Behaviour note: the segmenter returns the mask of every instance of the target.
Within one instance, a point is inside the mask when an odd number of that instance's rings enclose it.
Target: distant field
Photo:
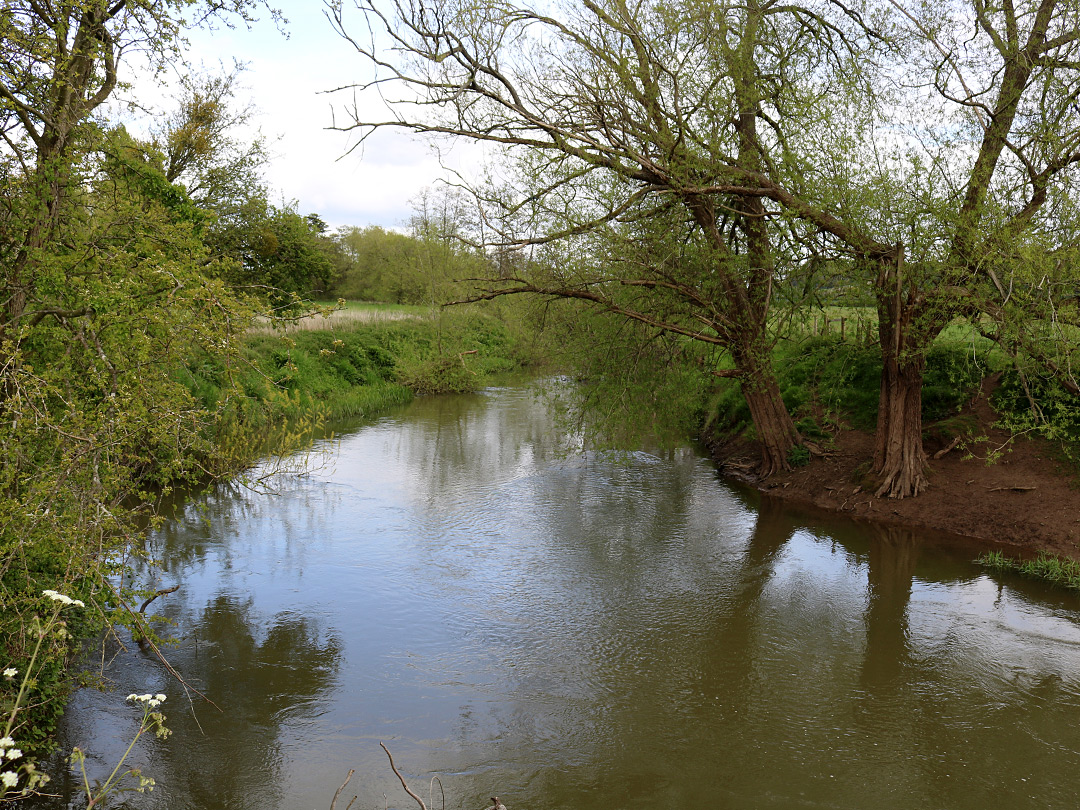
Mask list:
[[[421,320],[431,318],[431,311],[429,307],[360,302],[346,302],[343,307],[338,308],[337,302],[319,302],[320,306],[336,308],[326,314],[315,314],[280,325],[272,324],[267,318],[259,318],[249,332],[255,334],[289,333],[299,331],[330,331],[350,329],[357,325],[386,321]]]
[[[877,313],[874,307],[849,307],[832,306],[805,311],[796,316],[793,333],[842,335],[849,340],[861,339],[871,343],[877,341]],[[968,343],[984,350],[995,351],[995,344],[976,333],[971,323],[959,317],[941,332],[935,343]]]

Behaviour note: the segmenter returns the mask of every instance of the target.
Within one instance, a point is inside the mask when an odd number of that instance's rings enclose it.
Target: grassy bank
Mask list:
[[[245,339],[244,364],[228,369],[208,358],[179,372],[195,397],[213,409],[226,394],[230,377],[244,393],[232,401],[228,410],[239,425],[250,427],[315,415],[326,420],[373,414],[411,399],[414,395],[471,391],[484,385],[494,375],[518,370],[533,360],[509,325],[479,310],[456,310],[434,314],[421,308],[393,308],[353,305],[324,318],[320,314],[282,331],[252,330]]]
[[[882,362],[879,347],[832,334],[807,336],[797,340],[781,341],[774,350],[774,363],[783,399],[803,436],[815,440],[825,440],[839,428],[873,430],[876,424]],[[944,424],[956,416],[977,391],[984,377],[1000,369],[1000,362],[985,349],[973,350],[970,343],[944,340],[935,345],[928,356],[923,388],[923,418],[929,430],[960,430],[962,424]],[[729,433],[745,433],[753,439],[749,410],[736,382],[725,381],[707,410],[716,429]]]
[[[927,357],[922,393],[924,435],[927,440],[974,439],[977,428],[973,419],[961,413],[990,375],[998,375],[998,383],[989,400],[998,418],[997,424],[1016,433],[1038,434],[1055,442],[1063,458],[1080,465],[1080,405],[1055,382],[1030,376],[1023,380],[1014,369],[1011,361],[992,344],[959,325],[941,334]],[[827,334],[809,333],[777,343],[773,359],[783,399],[804,438],[826,443],[839,429],[852,428],[871,431],[876,427],[882,359],[876,342],[856,338],[857,332],[847,331],[843,338],[835,328]],[[705,410],[707,424],[720,434],[754,437],[749,411],[736,381],[722,381]],[[1032,399],[1039,407],[1037,414],[1032,407]]]
[[[1080,561],[1043,553],[1032,559],[1025,559],[1009,557],[998,551],[986,553],[977,558],[976,562],[994,571],[1016,573],[1026,577],[1042,580],[1075,591],[1080,591]]]

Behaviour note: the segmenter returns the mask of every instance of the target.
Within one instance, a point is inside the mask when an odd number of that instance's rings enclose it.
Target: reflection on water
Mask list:
[[[410,807],[377,744],[385,740],[414,789],[442,774],[454,808],[480,808],[495,794],[514,809],[552,807],[682,808],[690,803],[718,808],[998,808],[1072,806],[1080,784],[1080,603],[1023,581],[995,581],[969,563],[974,551],[903,530],[819,519],[726,486],[693,450],[615,458],[557,455],[562,441],[544,411],[525,391],[501,388],[477,396],[426,399],[374,424],[358,425],[333,446],[334,465],[305,476],[279,478],[268,494],[225,488],[184,508],[147,541],[160,562],[159,584],[183,587],[154,606],[175,623],[176,646],[166,652],[175,667],[216,705],[186,698],[159,663],[133,650],[119,653],[109,670],[117,694],[80,692],[65,722],[65,744],[90,748],[94,772],[103,774],[135,730],[134,710],[117,704],[129,692],[167,692],[171,739],[142,743],[133,757],[161,786],[129,806],[156,808],[324,808],[350,767],[358,808]]]

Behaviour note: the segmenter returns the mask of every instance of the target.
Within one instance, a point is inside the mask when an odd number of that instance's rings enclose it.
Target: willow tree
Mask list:
[[[761,474],[786,468],[789,450],[801,440],[783,403],[770,360],[770,305],[785,268],[777,264],[777,234],[804,235],[751,177],[799,171],[789,160],[787,138],[820,125],[821,76],[841,77],[855,40],[842,27],[860,22],[852,12],[831,23],[822,8],[763,0],[679,4],[601,0],[555,4],[547,11],[491,0],[438,0],[431,2],[361,0],[356,4],[368,24],[368,36],[351,36],[342,3],[332,5],[334,22],[377,75],[360,90],[383,90],[392,82],[404,90],[390,121],[369,120],[354,106],[348,126],[367,134],[386,126],[471,140],[502,150],[515,168],[510,194],[491,194],[474,187],[486,210],[489,246],[562,246],[555,253],[570,257],[633,233],[645,234],[635,223],[681,216],[680,228],[696,257],[709,257],[707,266],[672,263],[660,247],[637,250],[637,262],[591,266],[586,261],[532,263],[548,272],[501,274],[479,295],[490,297],[515,293],[576,299],[664,332],[723,347],[735,368],[720,372],[739,379],[762,445]]]
[[[1011,0],[1000,5],[974,0],[929,7],[892,0],[903,80],[894,87],[895,111],[878,125],[901,134],[900,167],[884,185],[892,187],[892,212],[879,212],[879,240],[894,243],[894,250],[863,254],[873,266],[884,367],[878,421],[876,463],[882,480],[878,493],[898,497],[917,494],[926,484],[926,457],[922,449],[921,390],[926,353],[939,333],[958,316],[990,315],[1000,322],[1023,320],[1027,326],[1005,330],[1021,343],[1040,316],[1032,306],[1031,289],[1045,287],[1075,251],[1080,232],[1065,202],[1080,165],[1080,7],[1074,0]],[[1029,338],[1026,348],[1040,352]]]

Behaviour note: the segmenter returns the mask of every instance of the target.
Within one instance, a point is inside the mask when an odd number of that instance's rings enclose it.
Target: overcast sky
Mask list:
[[[409,201],[443,173],[427,144],[402,131],[388,130],[377,135],[351,154],[344,156],[357,137],[326,129],[332,124],[332,105],[340,111],[348,97],[324,95],[325,91],[362,79],[366,69],[350,45],[335,33],[318,0],[275,0],[274,5],[281,8],[288,21],[285,36],[268,19],[256,23],[250,30],[243,27],[191,34],[191,62],[217,72],[221,63],[228,69],[236,59],[248,65],[240,79],[239,102],[252,101],[259,112],[257,124],[269,141],[274,158],[264,177],[279,199],[296,200],[300,214],[318,213],[333,227],[379,225],[387,228],[402,225],[412,213]],[[137,83],[137,94],[158,94],[164,107],[169,89],[149,84],[145,78]],[[390,117],[386,112],[378,113],[381,120]],[[358,33],[363,22],[356,20]]]

